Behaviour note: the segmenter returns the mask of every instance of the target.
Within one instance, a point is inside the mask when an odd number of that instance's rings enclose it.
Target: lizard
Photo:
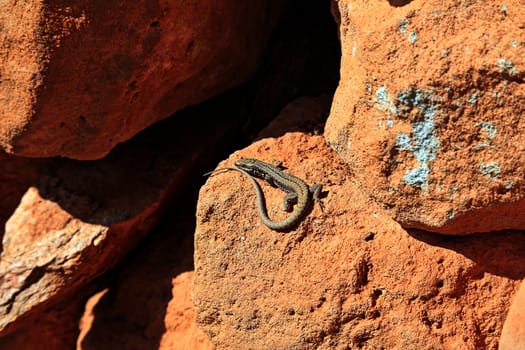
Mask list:
[[[222,168],[207,174],[212,174],[222,171],[233,170],[241,173],[250,181],[256,192],[258,211],[261,219],[264,224],[270,228],[277,231],[287,231],[298,225],[307,213],[313,201],[318,202],[321,206],[320,197],[323,185],[315,184],[309,186],[301,179],[293,175],[283,172],[281,163],[274,166],[253,158],[243,158],[235,162],[235,167],[228,167]],[[284,210],[292,213],[287,218],[279,222],[271,220],[268,215],[264,195],[258,183],[253,177],[256,177],[264,180],[274,187],[277,187],[287,193],[284,199]]]

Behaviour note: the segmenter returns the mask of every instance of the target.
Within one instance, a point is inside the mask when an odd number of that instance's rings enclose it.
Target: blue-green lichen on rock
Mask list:
[[[479,172],[488,178],[495,181],[500,173],[500,168],[498,163],[496,162],[488,162],[490,163],[485,163],[480,165],[479,168]]]
[[[481,143],[480,143],[474,147],[474,151],[479,151],[484,149],[490,146],[491,141],[497,135],[498,131],[496,127],[492,122],[483,121],[475,125],[478,127],[485,133],[486,133],[486,137],[483,138]]]
[[[515,65],[510,61],[503,58],[499,58],[497,62],[498,67],[500,68],[501,72],[506,74],[509,76],[515,76],[519,73]]]
[[[406,36],[408,24],[408,20],[405,18],[403,18],[399,23],[397,28],[400,32],[402,36]]]
[[[481,128],[484,132],[485,131],[490,139],[493,139],[496,135],[498,131],[495,125],[491,122],[486,122],[484,121],[477,124],[477,126]]]
[[[416,168],[407,170],[403,178],[404,182],[409,185],[424,188],[428,185],[428,180],[430,172],[429,163],[435,160],[436,155],[439,150],[440,143],[435,126],[435,117],[439,111],[438,104],[431,91],[413,87],[401,92],[397,96],[398,104],[396,110],[407,113],[413,109],[417,109],[417,121],[412,124],[412,131],[411,136],[400,132],[396,137],[396,146],[398,150],[411,152],[419,163]]]
[[[409,36],[408,40],[411,44],[415,44],[418,40],[418,36],[416,32],[411,32]]]
[[[375,95],[374,102],[378,109],[383,110],[389,111],[392,115],[396,115],[398,111],[393,100],[390,96],[385,86],[381,85],[377,90]]]
[[[467,101],[470,105],[474,105],[478,102],[477,101],[479,94],[480,93],[477,92],[473,93],[468,97]]]

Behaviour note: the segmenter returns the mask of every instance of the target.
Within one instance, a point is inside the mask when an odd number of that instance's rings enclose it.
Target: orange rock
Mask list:
[[[333,11],[340,24],[340,37],[342,48],[341,78],[326,127],[326,140],[351,167],[364,190],[387,209],[389,214],[405,227],[456,235],[505,229],[525,229],[525,181],[522,175],[525,171],[525,125],[521,122],[525,109],[525,45],[522,39],[525,35],[525,28],[515,25],[525,21],[525,8],[522,1],[490,2],[397,1],[379,2],[339,0],[334,3]]]
[[[195,278],[192,291],[197,322],[218,349],[343,348],[426,349],[488,349],[497,347],[502,325],[512,296],[518,285],[517,279],[525,274],[525,235],[514,232],[453,237],[402,229],[385,210],[367,195],[349,167],[325,145],[324,138],[295,131],[276,138],[263,138],[244,150],[235,153],[217,168],[232,164],[239,157],[256,157],[265,161],[283,160],[289,172],[304,179],[309,183],[322,183],[327,194],[324,200],[324,212],[317,205],[295,230],[284,234],[269,230],[258,217],[253,190],[247,180],[237,172],[228,172],[211,177],[200,191],[195,239]],[[270,217],[277,219],[287,216],[281,211],[283,193],[261,182],[266,197]]]
[[[525,350],[525,282],[521,282],[521,286],[516,294],[513,298],[512,304],[504,324],[499,344],[499,350]]]
[[[5,330],[25,317],[41,311],[42,306],[51,300],[57,301],[64,295],[64,291],[78,288],[80,281],[78,277],[79,264],[83,259],[89,272],[81,273],[87,278],[94,278],[93,273],[103,267],[93,264],[95,256],[99,262],[105,262],[98,252],[100,243],[106,239],[109,228],[102,225],[90,224],[74,218],[58,204],[42,196],[34,186],[24,194],[20,204],[6,224],[6,229],[3,240],[3,248],[0,264],[0,291],[0,332]],[[78,206],[86,205],[86,198],[76,197]]]
[[[189,349],[210,350],[215,349],[208,338],[201,329],[197,327],[195,320],[193,301],[191,299],[191,288],[194,274],[192,270],[176,277],[173,282],[172,298],[168,306],[165,318],[166,330],[162,337],[159,347],[160,350],[182,350]]]
[[[274,1],[260,1],[240,2],[228,0],[216,1],[211,7],[184,1],[109,3],[102,1],[78,1],[65,7],[62,2],[50,0],[19,3],[11,1],[0,3],[0,53],[2,65],[0,65],[0,146],[10,153],[33,157],[63,156],[78,159],[98,159],[107,154],[115,145],[128,139],[144,128],[187,106],[195,104],[245,81],[254,74],[259,59],[281,11],[282,3]]]

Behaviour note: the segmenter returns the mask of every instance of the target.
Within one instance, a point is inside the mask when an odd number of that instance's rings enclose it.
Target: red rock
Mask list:
[[[191,287],[192,286],[194,271],[184,273],[176,277],[173,282],[172,298],[169,304],[165,318],[166,330],[161,340],[159,347],[160,350],[194,349],[205,350],[215,349],[208,338],[195,322],[193,301],[191,299]]]
[[[0,116],[0,146],[12,154],[34,157],[62,156],[79,159],[97,159],[106,155],[115,145],[128,139],[141,130],[185,107],[195,104],[245,81],[254,74],[258,61],[281,11],[282,1],[259,1],[241,2],[224,0],[207,7],[182,1],[111,3],[100,1],[82,1],[66,6],[59,1],[5,2],[0,3],[0,56],[3,63],[0,67]]]
[[[512,296],[518,285],[516,279],[525,274],[525,236],[519,232],[452,237],[402,229],[385,210],[368,196],[350,168],[326,146],[323,137],[297,132],[289,132],[277,138],[265,138],[234,154],[217,168],[230,165],[239,157],[256,157],[265,161],[283,160],[288,172],[303,178],[309,183],[322,183],[327,194],[322,212],[317,205],[297,228],[288,233],[271,231],[261,221],[257,213],[254,193],[248,181],[237,172],[228,172],[210,177],[199,195],[195,241],[195,278],[192,291],[197,322],[218,349],[264,349],[287,348],[316,349],[351,348],[420,349],[492,349],[497,347],[501,330]],[[271,217],[278,219],[286,216],[281,210],[282,192],[262,183]]]
[[[525,349],[525,282],[522,282],[518,292],[514,295],[512,304],[504,324],[499,344],[499,350],[521,350]]]
[[[391,216],[404,226],[455,235],[509,229],[525,229],[525,181],[522,175],[525,171],[525,128],[521,121],[525,110],[525,90],[523,82],[525,67],[525,28],[515,23],[525,23],[525,8],[521,1],[456,2],[430,1],[380,2],[339,0],[334,3],[334,13],[340,24],[340,37],[342,48],[341,78],[326,127],[326,140],[352,168],[357,179],[367,194],[383,205]]]

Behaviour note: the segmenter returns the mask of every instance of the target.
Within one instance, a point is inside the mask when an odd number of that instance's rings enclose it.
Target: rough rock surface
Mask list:
[[[340,0],[334,2],[333,12],[340,23],[340,37],[342,48],[341,77],[326,128],[326,140],[352,168],[363,189],[378,202],[404,227],[421,229],[454,235],[508,229],[525,229],[525,178],[525,125],[523,116],[525,112],[525,8],[522,1],[472,1],[468,2],[418,1],[387,1],[376,3],[361,1]]]
[[[503,322],[513,295],[525,273],[525,237],[522,232],[505,232],[456,237],[404,230],[378,205],[363,192],[361,185],[354,181],[354,173],[325,145],[323,137],[291,132],[281,137],[263,139],[234,154],[217,168],[232,164],[239,157],[255,157],[269,161],[282,159],[290,172],[303,178],[310,183],[322,183],[327,194],[323,212],[317,205],[295,230],[285,234],[272,231],[262,224],[257,213],[253,190],[245,178],[233,171],[211,177],[201,190],[198,204],[195,243],[195,276],[193,291],[197,322],[219,349],[240,349],[248,346],[252,349],[338,349],[355,348],[378,349],[496,349]],[[262,183],[267,199],[270,216],[276,218],[286,216],[280,211],[283,193]]]
[[[77,1],[66,6],[59,0],[20,2],[9,0],[0,3],[0,131],[0,146],[10,153],[34,157],[63,156],[79,159],[98,159],[105,155],[118,143],[128,139],[144,128],[186,106],[197,103],[211,96],[243,82],[253,74],[284,3],[276,0],[242,2],[227,0],[217,1],[211,6],[183,1],[141,1],[129,3],[98,1]]]
[[[525,350],[525,281],[523,281],[518,291],[513,297],[513,301],[503,327],[498,350]]]
[[[226,140],[233,142],[223,129],[233,115],[218,108],[208,109],[211,121],[191,114],[157,126],[158,133],[142,133],[117,148],[106,159],[92,163],[55,159],[30,160],[0,154],[0,227],[9,220],[0,236],[0,349],[72,349],[76,340],[78,349],[212,349],[206,333],[219,348],[392,349],[495,349],[499,343],[502,349],[515,349],[523,344],[522,308],[523,288],[513,296],[525,274],[525,239],[522,231],[503,231],[459,238],[402,229],[391,217],[404,217],[400,207],[391,206],[375,191],[378,161],[363,154],[346,164],[325,145],[321,135],[330,97],[294,100],[254,145],[235,154],[225,165],[242,155],[283,161],[294,174],[325,185],[324,211],[317,205],[296,229],[286,234],[269,231],[257,216],[252,187],[239,173],[228,173],[213,177],[202,190],[198,214],[195,285],[196,319],[206,334],[197,328],[189,295],[193,278],[191,254],[195,202],[178,197],[170,208],[163,204],[182,183],[189,191],[188,172],[202,159],[216,159]],[[466,39],[458,37],[450,42],[450,72],[457,72],[457,81],[450,85],[450,94],[437,103],[418,84],[405,88],[398,78],[370,98],[386,127],[356,140],[365,144],[391,127],[396,133],[396,144],[380,160],[402,152],[433,172],[445,141],[438,118],[455,102],[460,114],[445,121],[467,133],[460,146],[495,158],[503,147],[516,147],[507,155],[520,175],[520,119],[509,131],[507,115],[523,109],[522,41],[510,41],[518,56],[504,47],[498,71],[479,69],[521,24],[510,26],[507,20],[522,23],[515,1],[496,7],[487,2],[487,14],[480,15],[478,1],[455,5],[441,4],[440,10],[457,17],[443,33],[467,33],[464,21],[499,13],[503,18],[491,18],[503,29],[501,38],[493,39],[495,26],[475,27],[487,30],[487,55],[481,56],[479,42],[464,48],[477,53],[467,74],[454,54]],[[94,17],[79,12],[80,4],[58,10],[47,3],[22,3],[10,1],[0,4],[0,43],[9,36],[21,48],[0,65],[0,92],[11,97],[1,106],[28,112],[21,120],[2,118],[15,134],[23,132],[20,125],[42,111],[25,109],[35,96],[58,98],[40,86],[57,86],[72,79],[50,81],[53,71],[44,70],[45,75],[31,74],[51,65],[63,46],[69,47]],[[401,54],[427,69],[421,77],[427,80],[440,65],[424,63],[425,54],[435,47],[424,36],[431,24],[443,30],[439,11],[425,12],[431,2],[392,1],[375,4],[337,2],[347,29],[357,22],[354,33],[341,32],[346,44],[370,23],[384,32],[370,31],[364,46],[378,44],[374,33],[387,33],[397,14],[413,9],[395,28],[415,51],[395,51],[399,41],[380,40],[376,57],[376,80],[390,67],[379,60],[383,46],[390,48],[389,59]],[[144,72],[127,90],[134,97],[112,97],[116,101],[130,101],[114,108],[119,112],[139,102],[159,111],[173,107],[171,99],[211,80],[212,70],[232,64],[238,74],[239,62],[209,57],[210,65],[173,90],[158,66],[145,66],[131,73]],[[263,117],[303,88],[301,74],[323,76],[326,65],[313,72],[303,68],[313,55],[303,55],[303,64],[291,65],[290,57],[277,52],[269,80],[260,79],[265,88],[250,105]],[[160,48],[167,24],[169,12],[134,27],[133,36],[158,31],[159,40],[150,55],[166,55]],[[519,177],[506,198],[496,190],[493,203],[506,203],[505,221],[515,220],[523,186]],[[353,46],[345,46],[343,74],[340,93],[364,77],[349,52]],[[108,145],[123,134],[96,130],[81,117],[77,125],[63,123],[74,133],[109,135]],[[124,262],[122,258],[151,228],[164,208],[170,225],[152,233]],[[282,193],[263,184],[272,217],[281,218]],[[47,52],[28,32],[44,38],[57,23],[64,24],[50,42],[61,45]],[[474,117],[473,107],[491,117],[501,112],[504,117],[481,121],[471,134],[463,116]],[[418,200],[436,198],[431,177],[427,186],[406,186]],[[508,170],[492,164],[478,168],[497,183]],[[476,225],[491,229],[491,218],[502,214],[501,206],[493,205]],[[436,136],[425,117],[435,112],[434,127],[441,132],[435,159],[425,158],[425,153],[434,150]],[[106,72],[128,74],[125,57],[116,57]],[[417,203],[408,208],[419,216],[443,209],[439,201],[432,210]],[[235,105],[237,118],[250,102],[234,97],[222,105]],[[485,84],[492,86],[501,105],[489,104]],[[348,113],[345,99],[335,103],[331,114]],[[195,52],[203,49],[194,42],[187,46],[197,66],[202,63]],[[86,145],[78,145],[69,139],[63,149],[85,152]],[[292,36],[281,46],[289,49],[313,43],[309,40],[294,45]],[[475,197],[480,181],[463,176]],[[123,262],[106,277],[91,281],[118,261]],[[86,297],[101,289],[88,302],[80,324],[80,338],[77,327]],[[271,30],[262,29],[253,45],[260,45]],[[382,5],[389,18],[370,19]],[[204,16],[202,25],[215,27],[217,17]],[[293,82],[278,79],[288,70],[277,63],[290,67]],[[144,4],[138,3],[123,10],[134,16]],[[243,22],[246,11],[225,17]],[[149,4],[152,11],[178,4]],[[221,33],[235,40],[250,33]],[[409,71],[402,67],[390,76],[397,78]],[[459,146],[456,156],[472,160]],[[358,167],[357,160],[369,160],[369,168]],[[471,200],[469,209],[476,209],[484,203]],[[407,211],[405,225],[412,226],[412,213]],[[148,38],[144,38],[141,54],[148,51]],[[454,218],[472,223],[476,216]],[[213,134],[198,134],[205,125]],[[443,31],[437,31],[435,42],[439,45]],[[515,110],[506,109],[508,101],[516,103]],[[121,76],[104,81],[122,83]],[[105,57],[98,51],[88,59]],[[148,85],[149,74],[159,80]],[[16,85],[13,76],[27,83]],[[93,90],[81,93],[96,98]],[[44,17],[56,9],[57,17]],[[507,84],[499,90],[502,75]],[[76,95],[78,85],[67,90]],[[346,158],[345,147],[337,149]],[[58,122],[68,118],[57,114]],[[396,181],[404,181],[405,172]]]

